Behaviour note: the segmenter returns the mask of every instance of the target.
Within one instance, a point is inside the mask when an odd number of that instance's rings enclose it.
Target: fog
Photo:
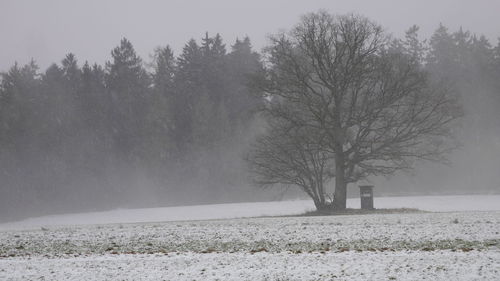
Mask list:
[[[254,110],[262,101],[249,85],[248,76],[259,69],[262,50],[268,43],[268,35],[290,28],[299,21],[301,15],[322,9],[335,14],[355,13],[363,15],[382,25],[387,33],[399,39],[412,24],[419,26],[419,38],[428,42],[440,24],[446,26],[450,34],[468,30],[467,40],[484,35],[489,44],[485,44],[499,59],[500,5],[497,1],[373,1],[142,1],[27,1],[2,0],[0,4],[0,31],[1,35],[0,70],[3,74],[0,121],[2,125],[0,159],[0,222],[34,215],[109,209],[308,198],[296,188],[261,189],[254,186],[245,159],[250,144],[263,130],[265,122]],[[500,86],[494,77],[500,75],[500,63],[493,70],[483,69],[480,62],[463,62],[463,69],[441,68],[433,70],[451,81],[463,107],[464,116],[455,130],[460,147],[448,156],[448,163],[418,162],[414,170],[385,177],[370,177],[365,181],[375,185],[375,195],[478,194],[500,193],[500,112]],[[133,62],[133,66],[141,65],[147,73],[136,71],[137,84],[128,84],[129,76],[120,77],[119,62],[110,52],[117,47],[127,48],[123,38],[127,38],[142,61]],[[201,49],[207,44],[210,55],[190,64],[186,49],[192,38]],[[80,88],[74,90],[71,71],[76,69]],[[168,44],[173,52],[172,58],[159,56]],[[359,189],[353,184],[347,189],[350,197],[358,196]],[[144,89],[149,93],[147,101],[136,99]],[[39,69],[26,67],[33,58]],[[202,65],[199,78],[197,69],[190,69],[192,65]],[[116,98],[120,92],[126,92],[126,99]],[[221,68],[211,68],[220,61],[224,62]],[[77,56],[74,61],[67,57],[68,52]],[[169,68],[169,63],[177,64],[176,71]],[[217,33],[222,37],[222,44],[217,43]],[[12,68],[18,62],[18,76]],[[16,95],[27,92],[23,99]]]
[[[351,1],[323,0],[299,1],[278,0],[274,1],[233,1],[229,0],[203,1],[140,1],[125,0],[97,1],[99,0],[79,1],[49,0],[45,1],[23,0],[17,1],[3,0],[0,4],[0,10],[4,12],[0,20],[0,31],[3,36],[0,57],[0,69],[5,70],[15,62],[26,63],[31,58],[35,58],[41,67],[45,68],[68,52],[73,52],[83,61],[102,63],[109,59],[109,52],[123,36],[133,42],[139,55],[144,58],[148,58],[154,48],[160,45],[170,44],[176,53],[180,52],[185,42],[192,38],[199,38],[206,32],[222,34],[226,42],[232,42],[238,37],[249,36],[252,40],[254,47],[258,50],[266,44],[266,35],[289,28],[298,21],[300,15],[320,9],[325,9],[333,13],[341,14],[354,12],[362,14],[378,22],[394,35],[401,36],[407,28],[414,24],[420,26],[422,36],[429,37],[441,22],[453,30],[457,30],[461,25],[464,29],[484,34],[494,45],[497,39],[500,20],[497,16],[500,6],[496,0],[460,1],[447,0],[437,1],[426,0],[418,1],[381,0],[376,2],[359,0]]]

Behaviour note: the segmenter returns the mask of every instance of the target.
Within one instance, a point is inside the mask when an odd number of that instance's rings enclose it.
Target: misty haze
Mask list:
[[[465,1],[305,1],[96,1],[21,1],[1,1],[0,98],[0,280],[495,280],[500,274],[500,35],[499,3],[483,0],[473,5]]]

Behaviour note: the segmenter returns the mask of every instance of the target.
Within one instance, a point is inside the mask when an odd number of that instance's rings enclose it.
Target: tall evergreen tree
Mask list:
[[[230,78],[227,82],[231,90],[226,102],[230,121],[234,129],[238,127],[238,130],[246,130],[248,123],[252,121],[255,114],[262,104],[263,100],[255,87],[250,87],[255,74],[264,68],[261,62],[260,55],[252,50],[252,46],[249,37],[245,37],[242,41],[237,39],[228,57],[228,77]]]
[[[149,130],[147,133],[148,137],[144,142],[147,153],[150,166],[158,173],[163,173],[172,157],[173,153],[173,138],[172,134],[173,128],[173,115],[174,109],[172,102],[175,95],[175,86],[174,81],[176,69],[176,62],[170,46],[156,49],[153,64],[154,72],[152,73],[153,83],[153,88],[151,100],[151,106],[148,115],[147,121]]]
[[[130,41],[123,37],[119,46],[111,51],[112,61],[106,63],[106,85],[112,99],[112,127],[114,134],[114,145],[120,158],[124,161],[134,162],[140,158],[140,152],[136,150],[140,147],[141,139],[145,125],[145,121],[148,103],[147,102],[149,92],[150,80],[148,75],[143,66],[142,60],[136,53]]]
[[[177,73],[174,80],[176,90],[171,102],[173,109],[173,122],[172,131],[177,154],[176,158],[181,158],[188,152],[193,141],[192,129],[193,125],[193,112],[196,100],[200,93],[206,91],[202,82],[202,67],[203,63],[202,56],[202,52],[199,46],[194,39],[191,39],[184,47],[177,63],[178,67]]]

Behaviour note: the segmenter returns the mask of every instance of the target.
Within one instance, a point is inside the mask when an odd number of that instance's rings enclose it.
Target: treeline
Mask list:
[[[137,55],[130,41],[124,39],[112,50],[110,61],[103,65],[78,62],[75,55],[69,54],[59,63],[41,71],[34,62],[24,65],[16,64],[0,75],[0,218],[22,216],[43,210],[47,212],[154,205],[219,202],[235,199],[243,200],[264,199],[249,184],[244,156],[256,133],[264,129],[257,110],[268,100],[262,99],[257,87],[249,87],[249,76],[264,68],[264,60],[252,49],[249,38],[238,40],[227,48],[219,35],[212,37],[206,35],[200,42],[190,40],[177,57],[168,46],[155,50],[152,61],[147,63]],[[402,41],[421,55],[422,64],[434,78],[446,80],[464,105],[465,117],[458,136],[471,149],[466,156],[470,184],[489,176],[488,186],[500,186],[495,172],[483,173],[485,159],[490,167],[498,167],[500,124],[498,109],[500,105],[500,44],[493,46],[486,38],[461,30],[451,32],[441,25],[427,41],[418,40],[418,27],[411,27]]]
[[[451,32],[441,24],[428,41],[423,43],[421,47],[429,50],[425,61],[430,73],[439,78],[446,80],[462,99],[466,115],[474,124],[464,124],[476,126],[475,130],[487,129],[491,133],[499,133],[489,130],[500,125],[499,115],[497,111],[500,100],[500,39],[494,47],[486,37],[474,34],[461,28],[457,31]]]
[[[431,79],[438,80],[446,84],[456,96],[463,111],[463,115],[458,126],[454,128],[454,133],[458,147],[448,158],[448,165],[428,164],[418,165],[416,171],[411,174],[405,174],[387,179],[378,179],[374,181],[380,194],[460,194],[500,192],[500,180],[497,174],[500,163],[500,40],[492,42],[485,37],[460,28],[454,31],[440,24],[431,36],[422,40],[418,35],[419,28],[415,26],[409,28],[403,41],[404,47],[418,55],[421,62]]]
[[[486,37],[472,33],[461,28],[455,31],[451,31],[441,24],[428,39],[412,44],[424,50],[423,63],[429,74],[435,79],[445,80],[451,90],[455,92],[463,109],[463,115],[460,126],[455,129],[456,140],[460,147],[449,158],[449,166],[423,165],[416,170],[417,174],[410,183],[399,184],[396,179],[388,182],[386,192],[394,194],[398,192],[395,186],[407,193],[463,193],[500,192],[500,181],[497,175],[500,164],[500,92],[500,40],[496,42],[490,42]],[[419,28],[413,27],[407,33],[411,41],[416,42],[416,39],[411,39]]]
[[[69,54],[58,64],[54,64],[41,73],[35,62],[22,66],[16,64],[1,75],[0,98],[0,169],[1,181],[0,212],[4,215],[15,208],[30,212],[51,204],[50,211],[96,207],[111,207],[158,203],[193,203],[229,200],[223,197],[229,186],[240,186],[246,179],[241,159],[242,148],[253,133],[252,127],[256,122],[255,114],[262,99],[247,86],[249,75],[262,67],[259,55],[252,50],[249,38],[238,40],[227,51],[220,34],[210,38],[207,33],[200,44],[191,39],[176,58],[169,46],[155,50],[152,62],[148,66],[136,53],[131,42],[124,38],[111,53],[111,60],[104,65],[79,64],[75,55]]]

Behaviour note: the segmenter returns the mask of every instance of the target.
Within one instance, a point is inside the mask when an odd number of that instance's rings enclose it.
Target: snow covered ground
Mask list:
[[[300,213],[313,208],[308,201],[232,204],[150,209],[127,210],[45,217],[2,225],[0,232],[0,280],[222,280],[423,280],[498,280],[500,273],[500,196],[441,196],[437,197],[404,197],[378,198],[375,203],[377,208],[414,207],[426,210],[445,212],[304,217],[280,217],[252,218],[252,216]],[[356,207],[354,200],[349,202],[351,207]]]
[[[86,225],[92,224],[128,223],[177,221],[194,220],[224,219],[267,216],[275,216],[300,214],[315,209],[311,200],[297,200],[293,201],[266,202],[221,204],[156,208],[130,209],[120,209],[110,211],[70,214],[46,216],[33,218],[11,223],[0,224],[0,230],[11,229],[20,229],[39,228],[43,226],[68,225],[82,224]],[[403,197],[375,197],[374,204],[376,208],[415,208],[427,211],[445,212],[454,211],[483,211],[500,210],[500,195],[460,195],[458,196],[425,196]],[[360,198],[352,198],[347,201],[348,208],[360,208]]]
[[[14,259],[0,260],[0,280],[86,280],[90,281],[101,280],[259,280],[425,280],[498,280],[500,253],[496,251],[482,252],[478,251],[464,252],[439,251],[431,252],[399,251],[383,253],[373,252],[317,253],[295,254],[281,253],[275,254],[263,253],[249,254],[245,253],[225,254],[214,253],[208,254],[183,253],[171,255],[111,255],[56,259],[34,258],[27,260]]]

